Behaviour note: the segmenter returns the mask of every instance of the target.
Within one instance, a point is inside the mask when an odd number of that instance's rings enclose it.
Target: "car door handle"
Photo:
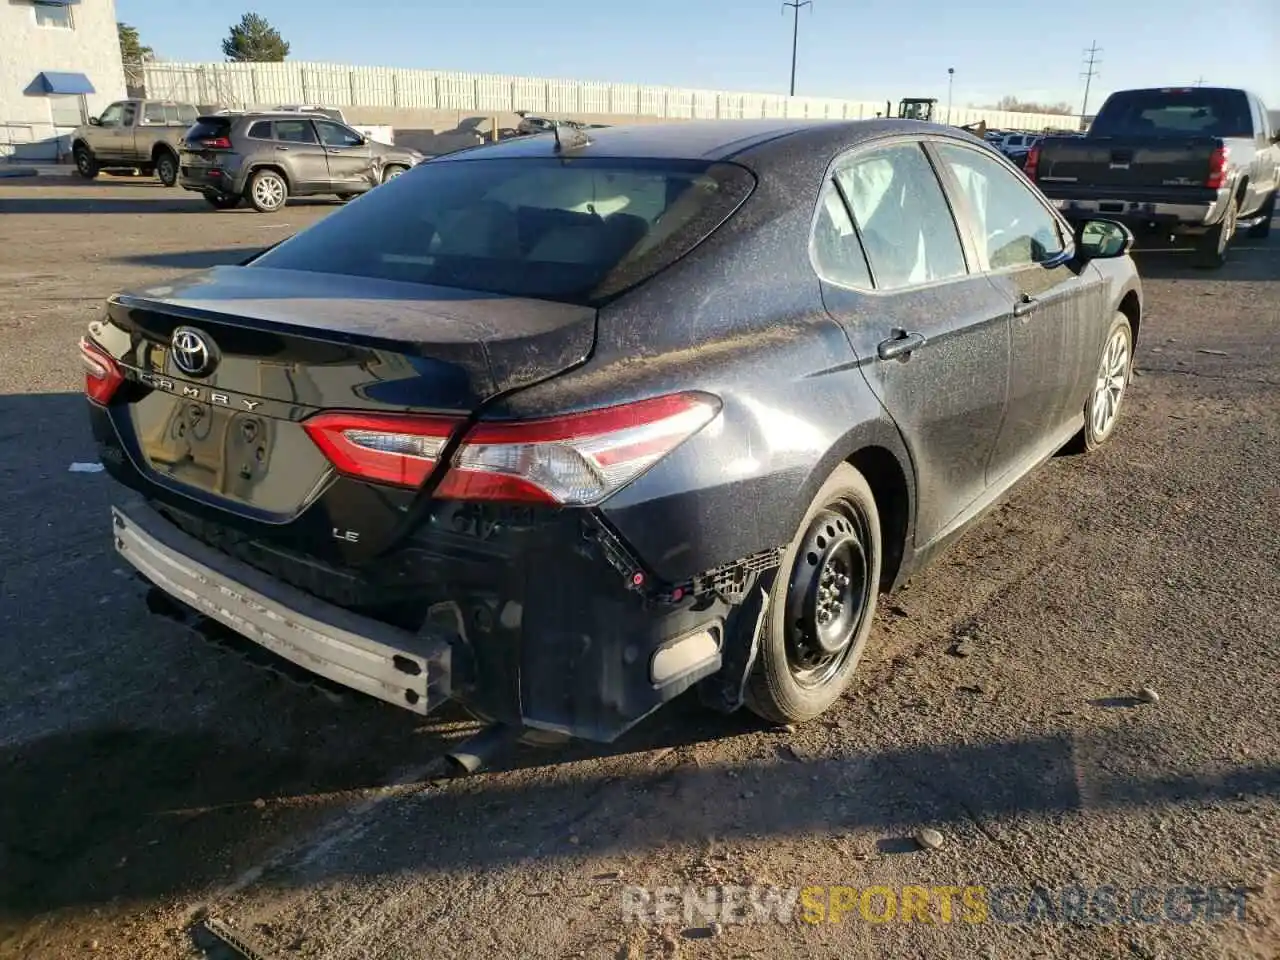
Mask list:
[[[1028,295],[1024,294],[1015,304],[1013,308],[1013,317],[1022,317],[1029,314],[1035,310],[1038,305],[1038,301]]]
[[[895,336],[879,343],[877,349],[878,357],[883,360],[888,360],[897,358],[908,359],[912,352],[925,345],[926,339],[923,335],[898,329],[894,331]]]
[[[289,152],[289,148],[285,146],[276,146],[274,149],[278,152]]]

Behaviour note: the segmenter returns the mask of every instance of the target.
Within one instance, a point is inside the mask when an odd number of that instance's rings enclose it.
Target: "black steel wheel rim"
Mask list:
[[[791,675],[800,687],[819,688],[840,673],[855,649],[855,641],[864,621],[874,587],[870,580],[871,560],[868,554],[868,526],[864,515],[851,504],[842,500],[828,505],[813,518],[804,534],[791,571],[786,599],[786,655]]]

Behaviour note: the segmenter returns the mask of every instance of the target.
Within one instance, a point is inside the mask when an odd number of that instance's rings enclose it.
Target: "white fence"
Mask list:
[[[526,110],[534,113],[616,115],[675,118],[797,118],[868,119],[885,110],[884,102],[802,97],[628,84],[616,84],[438,71],[347,66],[299,62],[263,63],[165,63],[147,63],[144,68],[147,96],[232,107],[293,104],[439,110],[474,111],[485,114]],[[947,119],[945,105],[939,104],[941,120],[959,125],[985,120],[989,126],[1005,129],[1035,130],[1074,127],[1075,119],[1067,116],[956,108]]]

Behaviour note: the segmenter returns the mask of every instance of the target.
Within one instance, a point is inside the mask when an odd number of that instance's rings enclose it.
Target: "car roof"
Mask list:
[[[810,148],[820,152],[838,152],[862,142],[899,133],[950,135],[981,143],[979,139],[957,128],[911,120],[722,119],[630,124],[591,129],[587,146],[565,148],[564,155],[571,157],[628,157],[662,159],[697,159],[713,161],[759,157],[758,150],[766,144],[776,146],[785,139],[787,147]],[[520,158],[556,155],[554,134],[545,133],[475,146],[439,157],[436,162],[453,162],[472,159]],[[565,138],[576,138],[578,131],[565,131]]]

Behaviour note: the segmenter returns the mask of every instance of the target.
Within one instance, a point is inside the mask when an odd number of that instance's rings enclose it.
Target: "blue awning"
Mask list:
[[[41,5],[62,5],[62,6],[79,4],[82,0],[33,0],[33,2],[37,2]]]
[[[58,95],[92,94],[96,92],[94,87],[87,77],[82,73],[44,71],[38,74],[35,81],[28,88],[27,93]]]

